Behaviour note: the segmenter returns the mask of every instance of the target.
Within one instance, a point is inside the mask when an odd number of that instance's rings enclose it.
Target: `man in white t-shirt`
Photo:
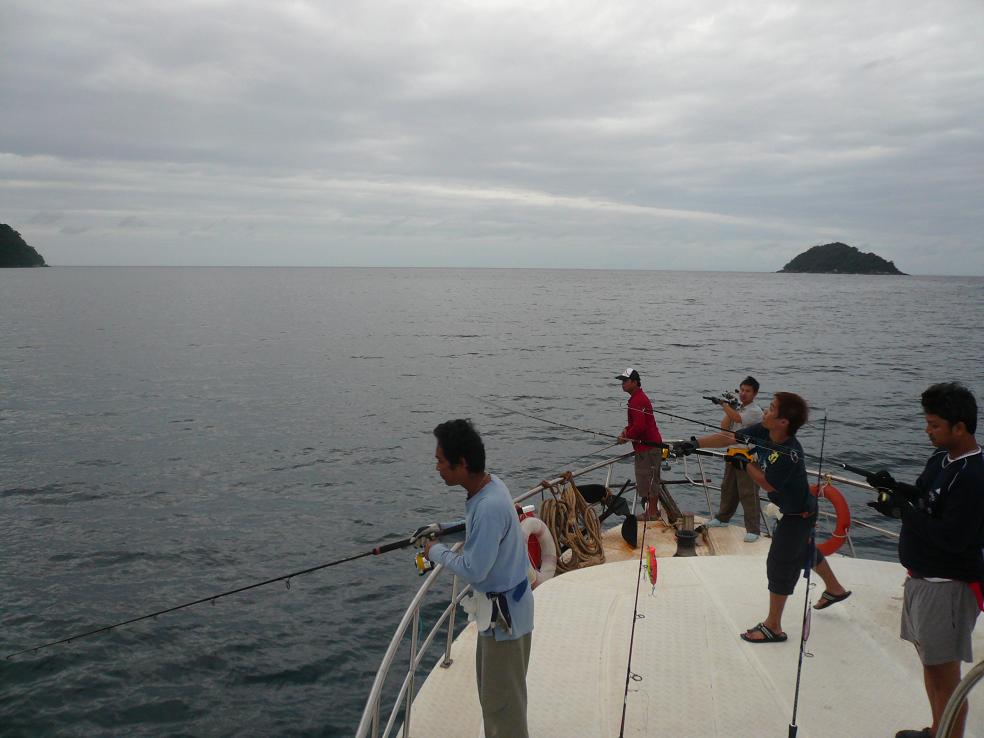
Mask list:
[[[743,509],[746,532],[744,542],[754,542],[760,537],[760,513],[758,487],[745,469],[740,469],[732,464],[725,464],[725,472],[721,487],[721,499],[718,513],[706,524],[710,527],[724,527],[735,513],[740,500]],[[763,417],[763,410],[754,402],[759,390],[759,383],[753,376],[748,376],[740,383],[738,396],[739,404],[737,408],[728,404],[726,400],[716,398],[712,400],[721,407],[724,412],[720,427],[728,432],[760,423]],[[744,445],[737,448],[745,449]]]

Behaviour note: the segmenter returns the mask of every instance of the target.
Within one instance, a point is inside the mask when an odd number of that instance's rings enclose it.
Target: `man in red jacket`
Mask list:
[[[641,388],[641,380],[638,371],[630,367],[615,378],[621,381],[623,391],[630,395],[628,402],[628,424],[618,437],[618,443],[632,441],[635,454],[635,473],[638,495],[646,500],[647,508],[642,520],[655,520],[659,519],[658,496],[662,458],[661,435],[655,421],[651,402]]]

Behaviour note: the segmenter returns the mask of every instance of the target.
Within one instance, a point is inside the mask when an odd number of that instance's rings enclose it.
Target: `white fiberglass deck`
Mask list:
[[[630,682],[625,736],[758,738],[787,735],[792,710],[803,602],[803,580],[787,606],[783,624],[790,640],[782,644],[747,644],[737,635],[764,618],[767,604],[764,558],[760,555],[661,558],[655,593],[644,580],[641,590],[632,668],[643,679]],[[930,722],[920,663],[912,646],[898,638],[904,570],[897,564],[834,556],[830,561],[842,583],[854,592],[850,598],[813,615],[808,651],[816,655],[804,661],[797,725],[801,738],[888,738],[901,728],[921,728]],[[529,725],[531,738],[618,737],[638,566],[637,560],[625,560],[566,574],[549,581],[536,590],[536,616],[529,676]],[[418,737],[469,738],[483,736],[474,675],[475,628],[471,624],[455,642],[451,668],[434,668],[414,702],[410,734]],[[984,738],[984,691],[972,691],[966,738]],[[975,631],[975,658],[984,657],[984,631]],[[750,545],[746,553],[761,554],[768,542]],[[814,602],[823,587],[818,581]]]

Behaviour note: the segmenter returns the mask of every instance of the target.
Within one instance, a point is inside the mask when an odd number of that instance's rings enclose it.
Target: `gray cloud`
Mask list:
[[[7,0],[0,20],[0,91],[7,102],[0,124],[0,194],[3,216],[53,263],[227,263],[570,266],[773,270],[810,244],[839,239],[893,259],[905,272],[983,274],[984,88],[984,8],[978,1],[927,5],[890,3],[698,3],[475,2],[319,4],[302,2],[42,3]]]

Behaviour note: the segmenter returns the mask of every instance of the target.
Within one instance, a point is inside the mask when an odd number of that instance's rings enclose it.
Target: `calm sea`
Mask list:
[[[825,415],[824,461],[890,468],[901,478],[914,477],[928,453],[917,397],[932,382],[957,379],[982,392],[984,279],[657,272],[528,270],[51,268],[0,271],[0,503],[4,541],[0,555],[0,644],[3,654],[100,625],[364,551],[434,520],[458,517],[463,494],[445,488],[433,470],[431,428],[448,417],[471,416],[485,436],[491,467],[517,494],[607,444],[604,439],[498,411],[475,396],[580,427],[614,433],[624,424],[624,396],[613,377],[628,365],[637,367],[656,409],[716,424],[721,413],[700,396],[732,388],[749,372],[760,379],[765,394],[785,389],[803,394],[814,407],[812,423],[799,434],[808,452],[818,455]],[[385,645],[419,580],[406,551],[365,559],[202,606],[0,663],[0,731],[6,736],[351,736]],[[866,556],[891,558],[894,544],[860,532],[855,541]],[[664,416],[659,424],[666,437],[689,437],[702,427]],[[863,491],[845,490],[860,518],[870,520]],[[685,504],[702,512],[702,493]]]

